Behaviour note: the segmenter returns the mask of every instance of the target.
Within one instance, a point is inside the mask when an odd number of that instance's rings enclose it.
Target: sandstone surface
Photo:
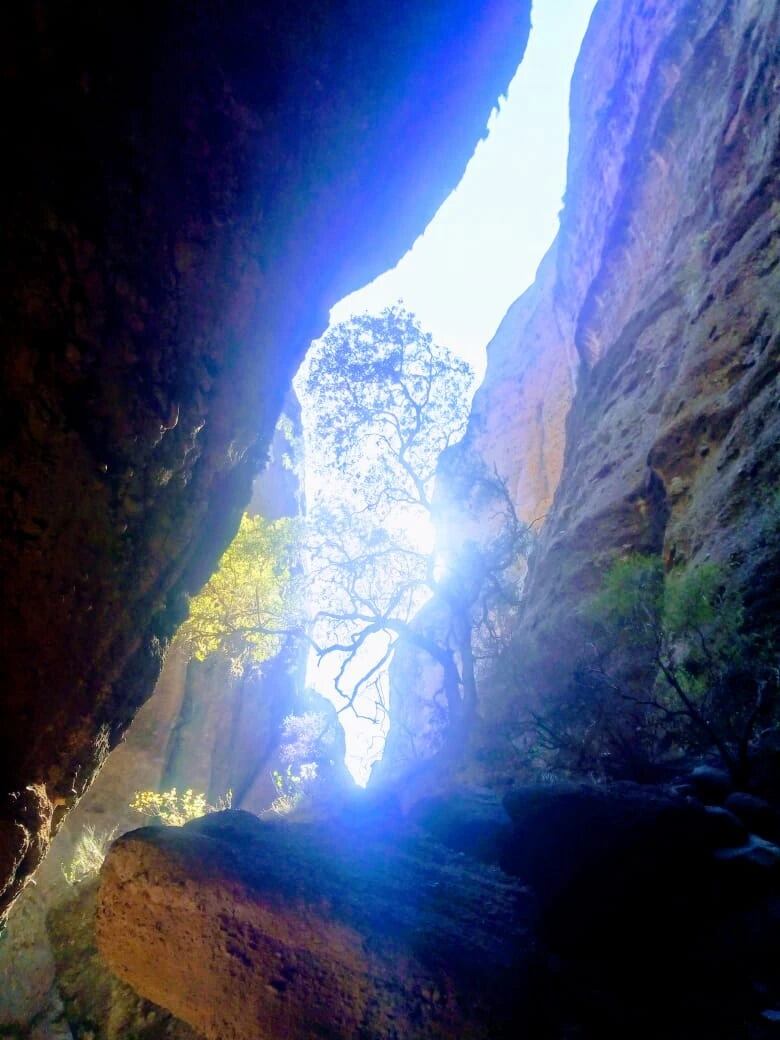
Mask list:
[[[537,702],[561,693],[586,645],[581,611],[615,557],[632,552],[661,554],[668,566],[717,560],[731,570],[744,591],[752,625],[776,635],[780,582],[780,127],[779,3],[615,0],[597,4],[576,67],[571,90],[571,130],[567,188],[559,233],[531,288],[513,305],[490,346],[485,380],[475,397],[467,435],[453,455],[465,459],[471,452],[505,477],[520,515],[538,531],[515,633],[525,679],[509,696]],[[430,716],[437,683],[411,681],[428,667],[417,653],[404,649],[395,663],[390,698],[405,719]],[[477,536],[484,517],[472,513],[461,491],[449,488],[450,459],[440,482],[442,540]],[[512,721],[497,722],[508,706],[503,693],[486,708],[486,727],[508,731]],[[446,607],[430,605],[421,621],[446,627]],[[408,741],[391,731],[390,752],[409,758]]]
[[[516,1036],[525,1014],[523,1009],[531,945],[527,932],[529,901],[523,889],[510,878],[422,840],[385,816],[351,814],[351,819],[312,824],[292,821],[261,822],[247,814],[231,812],[204,818],[181,829],[149,828],[126,835],[113,846],[102,872],[97,928],[99,948],[114,972],[142,994],[163,1004],[213,1040],[364,1036],[392,1038]]]
[[[601,91],[586,137],[573,130],[567,205],[560,234],[558,283],[553,298],[568,301],[579,364],[577,390],[565,429],[565,455],[554,503],[543,526],[526,587],[523,633],[536,657],[541,692],[551,691],[582,648],[579,611],[609,562],[627,551],[661,553],[668,566],[718,561],[730,568],[743,588],[755,627],[771,632],[777,628],[780,555],[777,490],[780,479],[780,114],[776,102],[780,73],[777,57],[780,4],[660,3],[643,19],[636,4],[601,5],[573,85],[574,115],[596,85],[596,68]],[[610,51],[601,50],[608,19],[615,17]],[[517,455],[524,457],[524,440],[517,439]]]

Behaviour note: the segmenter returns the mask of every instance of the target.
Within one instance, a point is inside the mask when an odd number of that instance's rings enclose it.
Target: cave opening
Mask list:
[[[529,286],[556,233],[565,186],[569,128],[569,91],[573,69],[595,0],[565,3],[554,0],[534,10],[528,48],[504,98],[500,99],[460,183],[410,250],[395,267],[337,303],[331,310],[328,336],[349,335],[345,323],[401,306],[414,315],[433,341],[451,351],[451,364],[466,363],[472,372],[468,387],[459,394],[453,385],[446,388],[454,407],[452,439],[444,438],[438,448],[462,438],[472,396],[484,373],[488,344],[510,304]],[[381,761],[392,716],[390,667],[397,635],[382,631],[371,636],[339,677],[346,654],[321,657],[311,650],[305,681],[335,706],[345,733],[347,768],[360,786],[367,784],[374,764]],[[354,408],[346,381],[338,389],[342,397],[328,400],[306,386],[312,360],[322,349],[315,341],[293,384],[300,401],[303,445],[301,460],[305,503],[314,510],[327,511],[348,500],[356,508],[355,486],[365,479],[365,458],[343,466],[318,443],[318,419],[323,406],[339,411]],[[383,524],[390,528],[389,541],[402,552],[436,557],[436,566],[442,568],[446,545],[453,537],[443,516],[421,504],[413,488],[406,505],[379,519],[375,511],[376,539]],[[310,609],[329,609],[328,584],[310,589]],[[421,581],[419,593],[405,611],[410,617],[422,609],[432,594],[428,583]],[[378,452],[375,432],[364,430],[364,449]],[[385,472],[385,480],[393,485],[393,474]],[[331,610],[337,598],[330,592]]]
[[[40,0],[13,12],[3,76],[11,88],[8,210],[0,251],[8,287],[0,449],[4,632],[0,781],[0,1035],[36,1040],[360,1038],[767,1038],[780,1023],[780,408],[780,192],[778,188],[780,0],[539,0],[525,61],[473,151],[528,42],[531,0],[319,0],[65,5]]]

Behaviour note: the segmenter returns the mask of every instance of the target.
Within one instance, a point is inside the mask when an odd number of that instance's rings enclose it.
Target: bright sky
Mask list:
[[[340,301],[331,311],[331,323],[338,323],[354,313],[376,313],[401,298],[436,340],[467,358],[481,379],[485,363],[485,349],[512,302],[532,283],[538,266],[556,234],[564,190],[569,126],[568,105],[571,74],[595,0],[534,0],[530,45],[507,94],[489,120],[489,137],[479,144],[458,187],[440,208],[430,225],[398,265],[364,288]]]
[[[401,299],[439,343],[459,353],[473,365],[479,381],[484,373],[486,347],[511,304],[532,283],[538,266],[556,234],[564,190],[569,127],[568,104],[572,71],[595,0],[535,0],[529,44],[520,68],[488,124],[489,136],[479,144],[458,187],[442,206],[429,226],[397,266],[364,288],[340,301],[330,312],[332,325],[364,310],[374,314]],[[370,767],[369,744],[377,748],[376,727],[345,712],[341,716],[347,739],[346,764],[359,783],[366,783]],[[309,667],[308,682],[330,699],[333,667]],[[321,480],[307,471],[307,493],[312,496],[311,480]],[[302,399],[304,431],[306,427],[306,402]]]

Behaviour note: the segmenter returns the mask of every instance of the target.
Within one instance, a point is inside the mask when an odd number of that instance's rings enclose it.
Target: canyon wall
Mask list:
[[[0,477],[3,628],[0,778],[0,916],[43,857],[52,836],[153,688],[169,638],[237,526],[297,363],[326,323],[329,305],[396,262],[455,184],[522,55],[529,28],[529,0],[435,0],[424,4],[317,0],[280,5],[228,0],[63,4],[45,0],[6,11],[0,45],[6,139],[0,267],[3,282]]]
[[[31,1033],[36,1040],[70,1040],[90,1031],[97,1040],[113,1040],[130,1034],[150,1040],[158,1036],[190,1038],[190,1030],[116,980],[96,955],[94,927],[96,879],[85,868],[83,845],[93,832],[100,845],[149,821],[130,806],[136,791],[195,790],[214,805],[230,791],[233,806],[261,814],[278,796],[272,773],[287,768],[281,752],[284,717],[324,709],[303,692],[304,667],[300,655],[285,648],[277,657],[236,675],[228,658],[214,653],[203,661],[191,659],[183,642],[177,639],[168,652],[153,694],[138,712],[121,743],[110,754],[90,788],[60,827],[33,884],[25,889],[10,912],[6,930],[0,938],[0,1032]],[[299,403],[290,391],[271,444],[269,464],[254,482],[248,511],[274,519],[300,513],[300,495],[297,474],[286,462],[300,451]],[[341,761],[321,764],[323,795],[348,783],[342,750]]]
[[[552,296],[570,308],[573,347],[579,360],[577,390],[565,427],[565,448],[560,480],[530,564],[522,626],[540,693],[551,691],[582,648],[579,611],[613,558],[630,551],[661,553],[668,566],[714,560],[729,567],[741,585],[755,625],[777,631],[780,554],[777,493],[780,477],[780,124],[779,4],[712,0],[706,3],[606,4],[573,81],[574,129],[585,97],[597,121],[584,120],[585,138],[573,130],[567,203],[560,234],[558,279]],[[526,434],[520,432],[517,455],[525,455]],[[607,39],[612,65],[599,59]],[[601,97],[591,96],[597,81]]]
[[[471,453],[505,477],[520,515],[538,530],[517,625],[528,695],[543,698],[562,690],[585,643],[580,611],[613,558],[631,551],[661,553],[668,565],[715,560],[733,568],[755,622],[777,626],[780,580],[779,509],[780,441],[780,61],[780,4],[770,1],[599,0],[572,79],[568,182],[559,233],[531,288],[513,305],[488,349],[487,377],[475,396],[467,436],[444,466],[439,491],[442,530],[472,535],[481,522],[448,487],[447,469]],[[416,672],[405,650],[396,663],[391,702],[430,697],[431,686],[407,686],[403,677]],[[488,725],[503,727],[492,703]],[[402,715],[422,714],[406,704]]]

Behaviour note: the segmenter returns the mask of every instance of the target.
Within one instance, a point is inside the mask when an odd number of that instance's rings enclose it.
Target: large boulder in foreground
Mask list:
[[[636,784],[595,785],[582,783],[556,783],[547,785],[520,785],[505,796],[504,804],[512,823],[512,839],[505,843],[501,864],[505,870],[522,878],[538,891],[546,917],[557,939],[570,944],[593,943],[593,929],[603,934],[608,927],[622,934],[627,927],[635,935],[666,921],[684,905],[690,912],[708,884],[714,850],[734,843],[722,820],[715,819],[699,804]]]
[[[163,1005],[212,1040],[243,1040],[353,1037],[392,1038],[517,1036],[529,1008],[526,980],[530,963],[529,898],[520,885],[498,872],[427,842],[383,816],[359,817],[350,823],[262,822],[243,812],[225,812],[179,828],[143,828],[116,841],[103,867],[97,922],[98,947],[112,970],[141,994]]]

